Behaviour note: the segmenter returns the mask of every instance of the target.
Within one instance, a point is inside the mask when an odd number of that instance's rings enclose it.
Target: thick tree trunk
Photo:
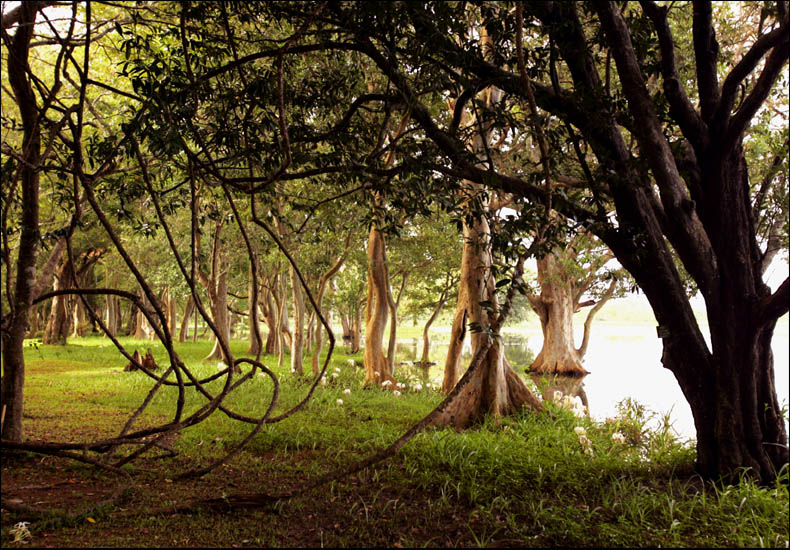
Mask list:
[[[490,346],[485,358],[479,368],[472,373],[472,378],[457,397],[433,424],[441,426],[452,426],[458,429],[465,429],[481,421],[487,414],[496,418],[517,413],[525,407],[539,412],[543,407],[514,370],[509,365],[505,359],[500,340],[496,340]]]
[[[485,251],[488,228],[488,223],[476,219],[471,227],[464,223],[463,233],[464,239],[460,275],[459,290],[455,314],[451,331],[448,353],[446,358],[442,390],[445,394],[449,393],[456,385],[460,377],[460,364],[468,322],[479,322],[481,316],[480,303],[484,298],[484,278],[487,274],[487,265],[488,259]],[[477,342],[479,338],[473,335],[473,353],[477,348]]]
[[[383,337],[388,315],[389,305],[387,295],[387,287],[389,283],[387,275],[384,238],[382,233],[372,226],[370,230],[368,242],[368,299],[366,309],[366,324],[364,358],[365,379],[363,383],[377,385],[386,380],[392,380],[392,373],[389,368],[388,362],[383,352]]]
[[[23,161],[20,167],[19,179],[21,186],[21,216],[20,233],[16,264],[16,278],[13,296],[7,297],[12,306],[6,328],[2,332],[3,377],[0,392],[0,408],[3,414],[2,438],[16,442],[23,441],[23,428],[22,424],[25,365],[23,352],[25,335],[28,327],[28,316],[33,298],[39,239],[39,168],[41,153],[41,141],[39,115],[33,91],[27,78],[29,47],[38,8],[38,3],[22,3],[22,13],[19,25],[9,47],[7,75],[19,107],[24,131],[23,140]]]
[[[582,358],[574,345],[573,324],[573,314],[576,308],[572,283],[562,272],[554,253],[550,252],[537,261],[538,279],[541,289],[540,297],[530,298],[530,302],[539,318],[544,338],[542,348],[529,370],[538,373],[572,376],[583,376],[588,373],[581,365]]]

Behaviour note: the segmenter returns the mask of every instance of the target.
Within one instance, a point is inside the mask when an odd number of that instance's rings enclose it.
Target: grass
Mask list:
[[[442,400],[437,392],[406,390],[398,397],[387,391],[361,388],[362,371],[347,362],[362,357],[337,353],[330,367],[327,387],[320,387],[305,409],[285,421],[265,427],[233,461],[198,481],[170,481],[178,472],[206,464],[224,454],[253,428],[219,413],[185,431],[172,442],[179,456],[164,460],[145,458],[122,505],[68,522],[53,519],[31,523],[29,543],[36,546],[396,546],[696,546],[788,547],[788,474],[773,487],[757,487],[746,476],[740,484],[727,486],[703,482],[693,472],[694,449],[673,438],[666,422],[649,429],[650,412],[634,402],[623,402],[616,420],[599,423],[548,404],[555,416],[524,414],[463,432],[435,428],[418,435],[395,457],[375,467],[268,508],[223,514],[149,515],[146,510],[195,498],[254,491],[275,492],[359,459],[389,444]],[[152,387],[145,374],[121,372],[126,362],[103,338],[72,339],[68,346],[43,346],[28,342],[25,433],[32,439],[86,441],[116,433]],[[3,496],[41,507],[73,511],[110,493],[123,480],[112,474],[63,459],[26,454],[5,454],[2,467]],[[259,416],[271,397],[272,382],[256,377],[230,395],[225,404],[237,413]],[[312,378],[296,376],[269,358],[282,383],[278,413],[301,401]],[[139,427],[166,422],[174,415],[175,387],[162,389],[138,423]],[[199,342],[178,346],[179,355],[199,377],[216,372],[217,361],[202,361],[211,344]],[[14,525],[33,518],[2,512],[2,545],[14,547]],[[127,347],[152,348],[157,362],[167,364],[163,348],[125,338]],[[206,399],[189,390],[187,412],[197,409]],[[585,454],[576,428],[583,428],[592,446],[592,454]],[[233,353],[244,355],[246,342],[232,342]],[[222,379],[208,386],[218,392]]]

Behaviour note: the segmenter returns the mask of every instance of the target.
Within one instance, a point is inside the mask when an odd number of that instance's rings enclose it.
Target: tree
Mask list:
[[[528,370],[537,373],[582,376],[588,373],[581,364],[588,346],[593,318],[613,295],[617,286],[617,276],[611,273],[599,274],[600,270],[612,256],[599,248],[595,250],[588,234],[580,233],[568,242],[564,248],[556,247],[537,260],[537,275],[540,293],[529,292],[527,296],[531,306],[539,318],[543,335],[542,348]],[[585,320],[582,341],[578,349],[574,344],[573,315],[583,307],[591,307]],[[604,277],[611,279],[605,289],[593,287],[600,286]],[[590,293],[594,295],[583,301]]]
[[[570,77],[567,82],[533,83],[538,106],[564,123],[587,188],[583,193],[552,193],[553,209],[587,227],[607,245],[645,293],[662,328],[664,366],[672,371],[690,403],[697,430],[698,469],[706,476],[735,475],[745,467],[760,480],[770,481],[788,461],[787,436],[775,392],[770,342],[776,319],[788,311],[788,280],[773,294],[760,277],[766,252],[759,247],[750,197],[750,175],[743,148],[749,125],[780,76],[788,57],[788,15],[784,3],[770,4],[771,22],[719,82],[719,53],[711,4],[705,2],[694,4],[692,32],[694,49],[691,68],[680,65],[669,20],[681,16],[685,7],[670,8],[643,1],[640,10],[629,4],[626,14],[609,1],[585,5],[552,2],[525,5],[550,47],[533,51],[532,75],[548,75],[562,62]],[[446,78],[475,82],[476,87],[493,82],[515,100],[526,99],[522,77],[510,69],[506,60],[513,59],[512,19],[490,17],[484,23],[499,31],[495,39],[499,55],[491,62],[473,48],[457,44],[450,36],[449,12],[410,5],[405,7],[417,36],[430,41],[432,52],[447,69]],[[412,107],[412,116],[453,167],[439,166],[442,171],[535,201],[546,200],[546,190],[520,175],[494,174],[475,165],[452,130],[441,127],[428,108],[420,104],[412,88],[413,76],[407,78],[394,59],[383,56],[372,42],[363,40],[362,50],[387,74]],[[675,256],[696,283],[706,303],[711,336],[710,349],[692,313]],[[699,101],[691,99],[679,71],[694,73]],[[650,92],[650,81],[661,78],[664,88]],[[607,217],[607,204],[615,206],[615,218]],[[757,69],[759,76],[747,82],[745,78]],[[615,65],[605,64],[607,54]],[[736,103],[741,87],[743,100]]]

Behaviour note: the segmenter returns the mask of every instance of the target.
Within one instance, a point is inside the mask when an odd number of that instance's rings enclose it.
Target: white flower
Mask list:
[[[401,389],[405,386],[402,383],[398,382],[397,384],[396,382],[396,387],[400,389]]]
[[[339,406],[342,406],[343,404],[343,400],[341,399],[337,399],[336,402]]]
[[[616,443],[621,444],[625,443],[625,437],[623,433],[619,432],[614,432],[612,435],[612,440]]]
[[[555,390],[553,396],[553,401],[558,403],[562,401],[563,396],[563,392],[558,390]]]
[[[335,367],[337,368],[334,368],[334,370],[336,373],[340,373],[341,372],[339,368]]]
[[[354,367],[355,365],[355,361],[352,359],[348,359],[347,362],[350,367]]]
[[[346,395],[350,395],[352,390],[347,388],[343,390],[343,393]]]
[[[397,390],[394,390],[393,393],[394,396],[397,397],[401,395],[401,392]]]
[[[579,435],[579,441],[582,447],[584,453],[593,456],[593,451],[592,444],[591,440],[588,439],[586,435]]]
[[[576,434],[581,436],[586,435],[586,431],[584,427],[580,426],[578,426],[574,428],[574,431]]]
[[[393,383],[389,380],[385,380],[385,381],[381,383],[382,387],[386,387],[391,385]]]
[[[336,372],[333,372],[332,374],[332,378],[336,378],[340,375]]]
[[[220,371],[224,370],[228,366],[223,363],[225,362],[219,361],[217,365],[217,370]]]
[[[320,381],[320,385],[325,387],[326,385],[327,387],[327,381],[326,379],[322,377]]]
[[[24,522],[24,521],[16,524],[11,528],[9,532],[14,538],[12,542],[19,543],[25,543],[28,541],[25,539],[33,538],[27,526],[31,522]]]
[[[423,387],[422,385],[418,383],[413,386],[413,389],[416,391],[420,391],[424,388]]]
[[[378,371],[374,371],[374,375],[377,377],[381,376],[380,375],[380,372]]]

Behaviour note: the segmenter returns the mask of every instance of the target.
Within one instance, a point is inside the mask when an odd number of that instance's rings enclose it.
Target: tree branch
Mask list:
[[[640,3],[644,11],[652,21],[657,33],[661,55],[661,70],[663,78],[663,88],[670,105],[670,111],[673,117],[677,121],[684,135],[698,152],[706,147],[707,126],[695,109],[681,83],[677,68],[673,37],[667,19],[668,8],[664,6],[658,7],[653,1],[643,0]]]
[[[711,1],[701,1],[693,3],[693,42],[695,54],[697,78],[701,112],[704,121],[711,122],[720,99],[720,91],[718,86],[717,69],[717,61],[719,48],[712,25],[712,14]]]
[[[758,324],[761,325],[774,321],[783,315],[787,313],[790,308],[790,278],[786,278],[777,290],[772,295],[765,298],[759,302],[758,309]]]

